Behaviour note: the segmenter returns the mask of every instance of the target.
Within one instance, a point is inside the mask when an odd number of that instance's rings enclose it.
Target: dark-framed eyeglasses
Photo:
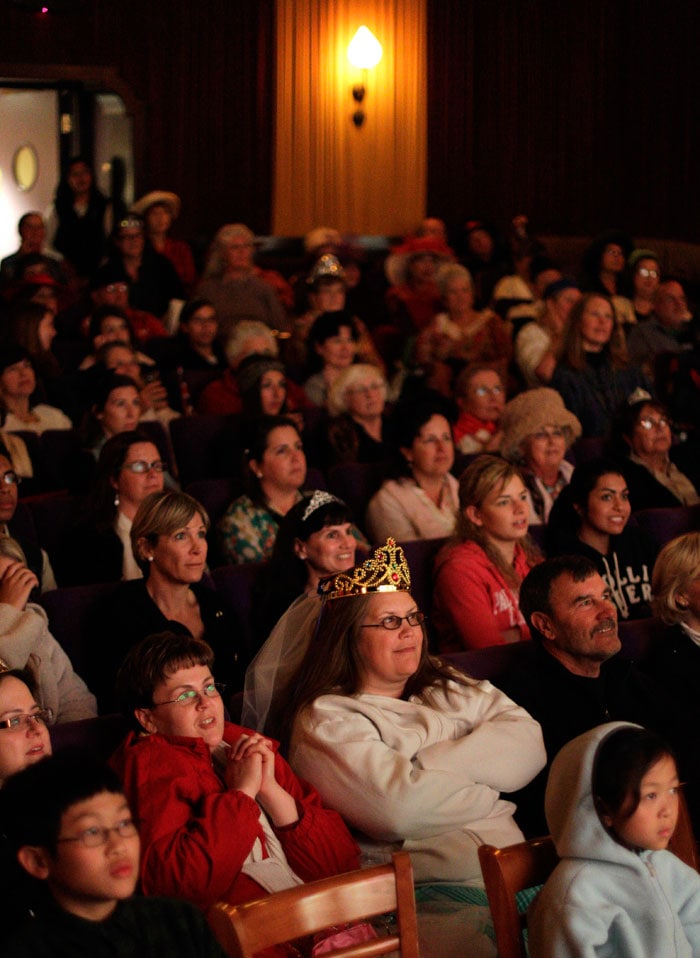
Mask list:
[[[411,628],[421,626],[425,623],[427,616],[421,611],[416,611],[404,616],[392,615],[388,615],[382,618],[380,622],[375,624],[363,624],[361,628],[382,628],[386,630],[393,631],[398,630],[401,626],[401,622],[406,621]]]

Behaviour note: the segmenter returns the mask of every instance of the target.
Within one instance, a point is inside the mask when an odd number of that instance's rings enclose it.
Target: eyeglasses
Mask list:
[[[659,278],[660,274],[658,270],[644,267],[637,268],[637,274],[645,278]]]
[[[362,386],[358,386],[352,387],[348,390],[348,394],[355,395],[369,395],[370,393],[382,391],[384,388],[384,383],[375,383]]]
[[[222,695],[225,687],[222,683],[211,683],[203,688],[201,692],[193,689],[183,691],[174,699],[158,703],[153,703],[152,707],[156,707],[168,704],[176,704],[183,707],[201,703],[202,697],[214,698]]]
[[[108,293],[123,292],[128,292],[128,285],[125,283],[113,283],[106,285],[105,289]]]
[[[556,438],[556,439],[564,437],[564,430],[558,427],[554,427],[550,429],[541,429],[533,434],[534,439],[543,441]]]
[[[419,611],[415,611],[405,616],[391,615],[385,616],[378,624],[363,624],[362,628],[382,628],[391,631],[398,630],[404,620],[412,627],[416,627],[424,624],[427,618],[423,612]]]
[[[17,486],[21,483],[22,479],[18,474],[13,471],[4,472],[0,478],[4,484],[12,486],[13,485]]]
[[[11,731],[19,732],[34,725],[38,726],[50,724],[53,718],[53,710],[50,708],[45,708],[31,713],[22,713],[0,721],[0,729],[7,729]]]
[[[76,836],[64,837],[56,839],[57,843],[66,842],[81,842],[85,847],[92,848],[101,846],[107,843],[112,832],[116,832],[120,838],[130,838],[137,835],[137,823],[131,818],[120,821],[113,827],[92,826],[84,830]]]
[[[650,431],[654,428],[659,429],[663,429],[668,427],[669,423],[667,419],[662,417],[658,419],[654,419],[650,417],[644,417],[639,420],[639,424],[644,430]]]
[[[475,392],[476,396],[480,397],[484,397],[490,395],[498,396],[503,394],[503,386],[497,385],[492,387],[482,386],[476,387]]]
[[[144,474],[153,470],[159,473],[165,472],[167,468],[167,463],[160,459],[149,463],[144,460],[137,460],[129,463],[125,463],[122,468],[136,474]]]

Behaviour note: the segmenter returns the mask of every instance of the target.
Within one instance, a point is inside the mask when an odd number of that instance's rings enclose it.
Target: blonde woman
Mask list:
[[[462,474],[459,483],[459,503],[455,535],[437,556],[434,570],[433,619],[443,653],[527,640],[531,635],[519,608],[518,596],[520,584],[530,570],[542,558],[528,537],[529,495],[521,475],[513,465],[495,456],[483,455],[473,461]]]
[[[389,454],[384,440],[385,423],[384,418],[387,394],[387,383],[381,369],[368,364],[356,364],[348,367],[340,374],[332,385],[328,399],[328,410],[333,418],[328,428],[331,461],[336,462],[359,462],[370,463],[384,461]]]

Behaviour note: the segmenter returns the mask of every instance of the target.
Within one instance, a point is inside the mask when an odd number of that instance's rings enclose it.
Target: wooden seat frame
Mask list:
[[[403,958],[419,958],[417,922],[412,868],[409,853],[397,852],[392,857],[392,863],[359,870],[293,887],[255,901],[236,906],[218,903],[210,909],[208,918],[215,935],[230,958],[251,958],[264,949],[311,935],[323,930],[350,922],[357,922],[390,912],[396,912],[397,933],[341,948],[328,953],[346,958],[366,958],[398,951]]]

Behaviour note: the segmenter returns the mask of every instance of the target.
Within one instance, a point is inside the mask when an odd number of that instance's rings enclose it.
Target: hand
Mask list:
[[[250,797],[256,800],[262,784],[263,760],[261,742],[265,741],[263,737],[259,735],[249,736],[244,734],[231,748],[225,775],[226,784],[229,789],[242,791]]]
[[[167,391],[160,380],[156,380],[147,384],[140,390],[140,396],[144,411],[151,407],[156,410],[167,408]]]
[[[38,586],[39,582],[35,574],[20,562],[15,561],[9,564],[0,578],[0,603],[8,604],[20,610],[24,609],[32,589]]]

